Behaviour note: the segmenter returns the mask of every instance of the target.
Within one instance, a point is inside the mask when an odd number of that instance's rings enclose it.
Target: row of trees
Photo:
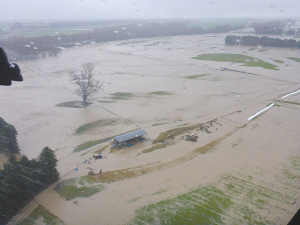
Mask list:
[[[260,46],[280,47],[296,48],[300,48],[300,41],[297,42],[296,40],[292,39],[268,38],[270,37],[263,36],[265,37],[248,36],[244,36],[228,35],[225,39],[225,44],[232,45],[237,45]]]
[[[10,36],[6,38],[0,39],[0,46],[1,46],[8,50],[7,55],[13,60],[33,60],[39,58],[46,57],[47,55],[52,56],[57,56],[61,50],[62,47],[65,48],[93,42],[102,42],[122,40],[137,38],[143,38],[163,36],[184,35],[196,34],[217,33],[228,32],[234,30],[240,29],[243,27],[239,26],[232,27],[227,25],[217,26],[207,29],[200,27],[188,27],[186,22],[174,22],[162,23],[153,22],[140,25],[142,24],[132,24],[124,26],[107,27],[103,28],[95,29],[91,32],[79,33],[67,35],[66,34],[62,35],[34,37],[24,37]]]
[[[0,169],[0,224],[6,224],[14,216],[36,195],[51,184],[59,179],[59,174],[56,168],[58,161],[53,151],[48,147],[45,147],[41,152],[38,159],[29,160],[26,156],[22,156],[18,160],[15,155],[15,154],[20,152],[16,137],[17,133],[16,129],[11,125],[6,122],[0,117],[0,146],[1,152],[9,156],[9,160],[3,165],[3,169]]]

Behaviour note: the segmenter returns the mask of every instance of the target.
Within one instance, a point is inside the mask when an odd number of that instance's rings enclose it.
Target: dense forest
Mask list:
[[[59,174],[56,168],[57,164],[57,160],[55,154],[49,147],[45,147],[41,152],[38,158],[30,160],[25,156],[17,157],[13,154],[19,152],[19,148],[16,139],[17,132],[13,126],[8,124],[0,117],[0,141],[2,153],[10,155],[8,161],[3,165],[3,169],[0,169],[0,224],[5,224],[11,220],[25,205],[31,201],[34,196],[59,179]]]
[[[238,45],[257,46],[261,46],[280,47],[295,48],[299,48],[300,50],[300,41],[297,42],[296,40],[292,39],[271,38],[265,36],[261,37],[249,36],[245,36],[227,35],[225,39],[225,44],[232,45]]]
[[[228,25],[217,26],[207,29],[205,29],[200,26],[188,27],[186,22],[166,22],[164,23],[154,22],[142,24],[132,24],[124,26],[119,26],[99,28],[93,29],[93,31],[83,33],[55,35],[51,36],[50,35],[38,37],[28,37],[8,36],[10,37],[0,39],[0,45],[6,49],[8,57],[12,60],[33,60],[50,56],[55,57],[60,53],[61,49],[83,44],[101,42],[113,41],[137,38],[145,38],[162,36],[185,35],[197,34],[216,33],[222,33],[240,29],[243,27],[241,26],[236,26],[232,27]],[[59,22],[58,24],[54,24],[51,26],[60,26]]]

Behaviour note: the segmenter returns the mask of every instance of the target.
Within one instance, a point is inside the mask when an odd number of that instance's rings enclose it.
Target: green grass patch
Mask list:
[[[150,204],[135,211],[135,217],[130,224],[223,224],[224,222],[221,214],[233,204],[229,196],[226,196],[221,190],[216,188],[213,186],[207,186],[179,196],[175,198],[169,199],[152,204]]]
[[[131,202],[135,202],[142,198],[143,197],[136,197],[138,198],[134,198],[128,201],[128,202],[133,203]]]
[[[141,40],[139,41],[129,41],[123,42],[117,45],[129,45],[142,43],[150,41],[148,40]]]
[[[75,186],[66,186],[62,188],[61,188],[57,191],[61,197],[66,198],[64,199],[68,201],[71,200],[75,198],[87,198],[103,190],[105,186],[101,185],[94,185],[96,186],[88,187],[79,187],[79,188]]]
[[[93,141],[91,141],[78,145],[73,151],[73,152],[77,152],[76,153],[87,149],[96,145],[112,140],[115,136],[111,136],[113,137],[108,137],[106,138]]]
[[[299,102],[289,101],[279,100],[278,102],[286,103],[287,104],[291,104],[300,105],[300,103]]]
[[[256,48],[251,48],[247,51],[252,51],[256,50]]]
[[[159,42],[155,42],[144,46],[156,46],[160,44],[161,42],[162,41],[157,41]]]
[[[66,200],[68,201],[77,198],[87,198],[97,193],[102,191],[105,187],[101,184],[93,185],[95,182],[94,180],[87,176],[82,176],[84,177],[77,178],[73,178],[60,182],[54,189],[58,194]]]
[[[138,155],[142,154],[149,153],[156,150],[165,148],[171,145],[169,144],[159,143],[154,146],[148,149],[144,150],[140,153]]]
[[[133,97],[134,97],[134,94],[129,92],[118,92],[110,94],[112,96],[107,98],[109,98],[113,100],[128,100]]]
[[[114,103],[116,101],[99,101],[100,103],[104,103],[109,104],[110,103]]]
[[[241,144],[243,140],[239,138],[237,141],[232,144],[232,148],[234,148],[240,144],[240,142]]]
[[[259,127],[259,123],[255,123],[257,124],[252,124],[254,125],[250,128],[254,130],[258,128]]]
[[[49,211],[42,206],[40,205],[36,207],[33,212],[22,221],[23,222],[18,224],[27,225],[43,224],[60,225],[65,223],[59,219]]]
[[[278,66],[271,64],[255,58],[248,56],[240,54],[223,54],[219,53],[221,54],[205,54],[199,55],[196,57],[192,57],[193,59],[200,60],[214,61],[221,62],[228,62],[241,63],[244,65],[242,66],[257,67],[261,67],[267,69],[278,70],[277,68]]]
[[[114,153],[120,150],[119,148],[113,147],[111,148],[109,153]]]
[[[194,75],[183,77],[186,79],[198,79],[198,78],[207,76],[210,74],[197,74],[199,75]]]
[[[272,60],[277,63],[282,63],[280,64],[284,63],[284,61],[275,59],[276,60]]]
[[[260,52],[269,51],[265,49],[261,49],[257,51]]]
[[[173,42],[166,41],[164,41],[160,43],[164,44],[171,44]]]
[[[107,145],[103,146],[103,147],[98,149],[95,151],[93,152],[96,153],[101,153],[110,145]]]
[[[180,127],[189,125],[189,123],[185,123],[185,124],[178,125],[177,127]]]
[[[83,102],[81,101],[70,101],[68,102],[60,103],[54,106],[61,107],[77,108],[83,108],[84,106],[83,107]]]
[[[130,224],[193,224],[255,224],[259,225],[268,224],[277,224],[277,215],[289,208],[295,198],[286,193],[290,193],[288,190],[283,193],[277,190],[272,181],[267,180],[254,181],[254,177],[240,171],[233,174],[223,174],[220,178],[218,182],[211,184],[199,187],[194,190],[176,197],[150,204],[140,208],[135,211],[135,217],[131,220]],[[295,160],[297,166],[294,171],[299,174],[300,162],[300,156]],[[272,217],[265,217],[263,212],[271,212]],[[289,183],[283,184],[290,189],[291,187]],[[278,182],[282,185],[283,182],[281,178]],[[291,180],[296,178],[293,176],[289,176]],[[165,190],[160,190],[156,195]]]
[[[120,123],[121,122],[119,118],[113,118],[111,119],[105,119],[99,120],[89,123],[82,125],[76,129],[75,133],[77,134],[81,134],[88,131],[92,130],[93,128],[100,127],[114,126]]]
[[[174,93],[163,91],[158,91],[149,93],[151,95],[161,95],[159,96],[166,95],[171,95]]]
[[[151,125],[154,126],[158,126],[163,125],[168,123],[158,123],[156,124]]]
[[[168,189],[164,189],[160,190],[157,192],[153,194],[152,195],[152,196],[157,195],[164,193],[168,191]]]
[[[300,58],[294,57],[287,57],[288,59],[298,62],[300,62]]]

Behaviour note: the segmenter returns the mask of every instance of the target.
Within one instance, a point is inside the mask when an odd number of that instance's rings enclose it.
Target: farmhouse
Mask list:
[[[143,136],[147,134],[144,130],[140,129],[134,131],[132,131],[115,137],[114,140],[113,146],[121,146],[125,145],[129,146],[138,141],[142,140],[142,141],[144,140]]]

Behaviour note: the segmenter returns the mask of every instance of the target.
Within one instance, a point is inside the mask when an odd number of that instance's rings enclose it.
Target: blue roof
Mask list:
[[[147,134],[144,130],[140,129],[133,131],[120,135],[115,137],[114,140],[120,143],[121,142],[122,142],[138,137],[142,136]]]

